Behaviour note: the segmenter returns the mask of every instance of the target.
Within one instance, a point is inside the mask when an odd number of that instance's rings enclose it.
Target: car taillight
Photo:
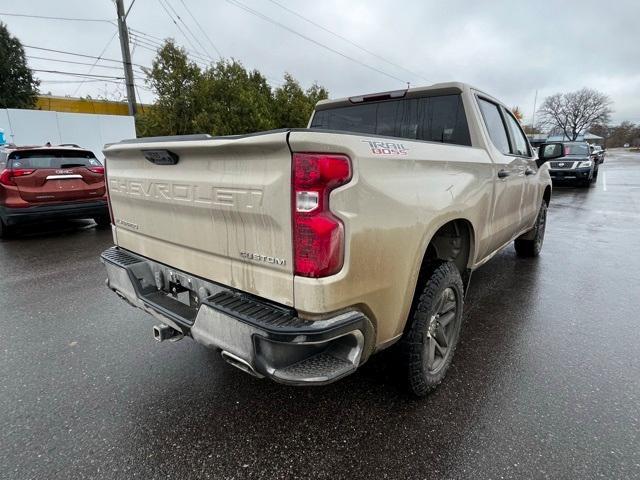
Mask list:
[[[86,168],[94,173],[100,174],[104,175],[105,170],[103,166],[94,166]]]
[[[4,169],[0,174],[0,183],[5,185],[16,186],[14,179],[16,177],[20,177],[30,175],[36,170],[34,169]]]
[[[292,203],[294,254],[294,273],[301,276],[318,278],[335,274],[342,268],[344,253],[344,225],[330,210],[329,197],[332,190],[348,182],[351,178],[351,161],[346,155],[315,153],[293,153],[292,191]]]
[[[564,156],[568,156],[570,153],[570,147],[568,146],[564,146]]]

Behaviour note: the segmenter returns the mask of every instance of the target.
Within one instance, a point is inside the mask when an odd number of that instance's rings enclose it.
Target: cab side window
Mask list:
[[[510,146],[505,124],[504,123],[499,108],[499,106],[482,98],[478,98],[478,103],[487,129],[492,142],[499,151],[504,154],[511,154]]]
[[[530,155],[528,146],[528,142],[521,129],[517,121],[510,112],[503,110],[503,112],[510,130],[510,135],[512,142],[511,153],[515,155],[529,157]]]

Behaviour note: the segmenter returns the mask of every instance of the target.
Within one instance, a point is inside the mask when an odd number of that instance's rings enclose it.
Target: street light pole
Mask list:
[[[124,71],[127,95],[129,116],[130,115],[134,116],[137,111],[136,105],[135,88],[129,43],[128,31],[126,23],[126,15],[123,0],[115,0],[117,9],[117,18]]]

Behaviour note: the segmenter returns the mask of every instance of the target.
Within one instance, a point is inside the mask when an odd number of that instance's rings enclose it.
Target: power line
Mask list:
[[[23,47],[28,48],[45,51],[57,53],[74,56],[95,59],[100,57],[91,55],[81,54],[73,52],[65,51],[34,46],[23,44]],[[121,65],[122,61],[120,60],[102,57],[101,60],[104,61],[115,62]],[[131,64],[143,68],[148,68],[143,65],[137,64]]]
[[[54,62],[63,63],[82,65],[90,66],[94,64],[88,62],[81,62],[69,60],[56,59],[45,57],[35,56],[31,56],[27,55],[26,58],[31,59],[38,60],[42,60]],[[98,68],[104,68],[118,70],[122,70],[122,68],[120,67],[109,65],[94,65]]]
[[[157,48],[161,48],[165,45],[167,38],[164,39],[130,27],[129,26],[129,31],[130,35],[145,42],[149,46]],[[206,64],[210,62],[210,57],[209,59],[182,46],[181,46],[189,55],[195,59],[199,59]]]
[[[421,78],[429,83],[430,80],[419,74],[411,71],[402,66],[387,59],[376,53],[371,51],[347,38],[335,32],[312,20],[287,7],[274,0],[267,0],[275,5],[313,25],[330,34],[352,45],[368,54],[377,58],[397,68],[399,68],[412,75],[418,78]]]
[[[102,83],[105,82],[117,84],[122,85],[122,81],[119,81],[107,79],[99,79],[65,80],[57,80],[43,79],[39,79],[40,83],[57,84],[75,84],[80,83],[84,81],[89,82],[98,82]]]
[[[180,0],[188,14],[189,14],[201,32],[216,52],[221,60],[223,57],[221,53],[205,30],[203,28],[200,23],[197,19],[191,12],[184,0]]]
[[[113,24],[113,20],[103,19],[76,18],[66,17],[62,17],[48,16],[38,15],[22,14],[12,13],[0,12],[0,15],[16,17],[20,17],[40,19],[70,21],[96,22],[100,22],[109,23]]]
[[[272,18],[257,11],[247,6],[236,0],[225,0],[229,3],[268,22],[280,27],[288,31],[293,34],[344,58],[371,70],[403,83],[407,83],[406,81],[394,75],[360,61],[328,46],[293,29],[277,21]]]
[[[145,46],[154,48],[159,49],[161,48],[161,45],[158,45],[146,40],[145,39],[134,34],[131,34],[132,40],[136,45],[145,45]]]
[[[104,47],[89,69],[88,74],[90,74],[96,66],[116,36],[118,32],[117,29],[105,45]],[[83,84],[81,83],[72,94],[73,96],[77,95],[78,91],[79,91]]]
[[[165,39],[149,34],[140,30],[135,29],[130,27],[128,27],[129,31],[132,32],[145,36],[158,41],[162,43],[166,40]]]
[[[151,47],[155,49],[160,49],[165,45],[154,41],[143,38],[134,33],[130,33],[139,46],[144,46]],[[188,55],[194,59],[197,59],[201,61],[205,64],[210,63],[211,59],[206,58],[185,49]]]
[[[72,72],[55,70],[37,69],[31,69],[36,72],[50,73],[66,75],[82,77],[91,78],[96,78],[119,79],[123,81],[124,77],[112,76],[108,75],[92,74],[88,74],[77,72]]]
[[[191,41],[184,31],[176,21],[165,5],[162,0],[158,0],[158,2],[174,24],[179,31],[189,44],[193,50],[197,52],[197,49]],[[198,52],[200,56],[202,54]]]
[[[135,43],[135,42],[139,42],[137,38],[134,38],[134,42],[134,45],[145,50],[152,52],[157,54],[157,51],[159,47],[150,47],[145,44],[139,43]],[[192,56],[188,56],[193,62],[199,65],[206,67],[208,67],[208,60],[199,60]],[[151,68],[149,67],[143,67],[149,69]]]
[[[168,0],[165,0],[167,5],[178,19],[183,25],[198,45],[202,50],[200,52],[209,58],[210,62],[214,59],[207,53],[207,50],[202,44],[189,27],[184,21],[175,9]]]

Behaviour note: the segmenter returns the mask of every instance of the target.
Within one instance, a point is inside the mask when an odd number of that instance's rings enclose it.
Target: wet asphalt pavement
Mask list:
[[[544,249],[539,259],[519,259],[511,246],[474,274],[466,308],[466,322],[454,363],[443,385],[432,395],[419,401],[402,392],[390,352],[379,354],[354,375],[328,387],[292,388],[253,378],[226,364],[217,354],[189,340],[160,344],[152,339],[152,318],[128,306],[104,287],[105,274],[97,256],[112,243],[110,231],[95,229],[89,221],[69,222],[60,227],[38,226],[0,245],[0,479],[143,478],[581,478],[640,478],[640,154],[611,152],[602,166],[597,184],[589,189],[556,188],[552,199]]]

